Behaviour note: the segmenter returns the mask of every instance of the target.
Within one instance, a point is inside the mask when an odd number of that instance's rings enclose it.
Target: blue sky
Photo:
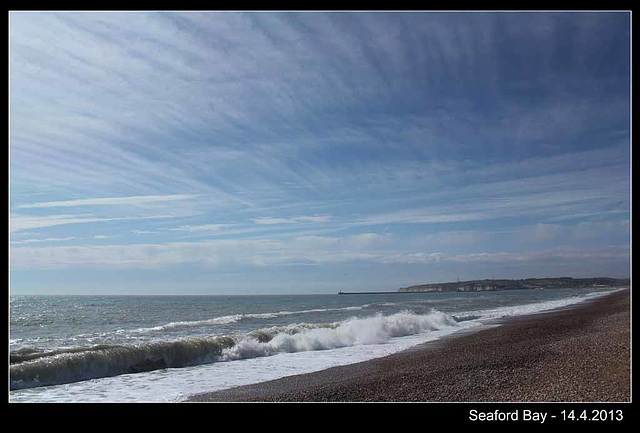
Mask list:
[[[393,290],[409,284],[483,278],[630,276],[630,18],[628,13],[368,12],[165,12],[59,13],[11,12],[10,25],[10,293],[137,294],[223,294],[334,293],[340,290]]]

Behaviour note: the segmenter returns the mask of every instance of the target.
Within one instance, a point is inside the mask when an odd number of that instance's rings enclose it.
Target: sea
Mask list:
[[[67,296],[9,295],[10,402],[77,402],[82,403],[179,402],[194,394],[225,389],[382,357],[456,333],[496,325],[501,319],[537,313],[573,305],[623,289],[606,287],[471,292],[236,296]]]

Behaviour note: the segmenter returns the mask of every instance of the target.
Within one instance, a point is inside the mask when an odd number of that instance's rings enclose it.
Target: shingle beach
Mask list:
[[[191,396],[186,402],[626,402],[630,401],[630,290],[625,290],[565,309],[509,320],[497,326],[422,345],[410,350],[373,360],[236,388]]]

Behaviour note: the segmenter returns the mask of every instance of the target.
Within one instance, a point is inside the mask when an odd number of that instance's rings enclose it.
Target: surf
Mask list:
[[[101,345],[85,348],[72,348],[49,351],[23,350],[19,353],[13,353],[10,368],[10,389],[15,390],[68,383],[126,374],[132,374],[168,368],[178,368],[217,362],[226,362],[277,354],[331,349],[357,345],[380,344],[397,337],[427,332],[457,325],[456,319],[435,310],[422,316],[406,311],[386,316],[380,315],[364,318],[355,318],[336,323],[323,323],[317,324],[301,323],[280,327],[265,328],[239,335],[202,338],[189,338],[173,341],[158,341],[131,346],[119,345]]]

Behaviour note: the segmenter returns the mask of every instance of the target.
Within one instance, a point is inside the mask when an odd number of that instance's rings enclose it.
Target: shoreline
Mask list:
[[[265,382],[189,396],[184,402],[630,402],[630,288],[598,298],[555,310],[496,321],[471,332],[461,332],[384,357],[310,373],[285,377]]]

